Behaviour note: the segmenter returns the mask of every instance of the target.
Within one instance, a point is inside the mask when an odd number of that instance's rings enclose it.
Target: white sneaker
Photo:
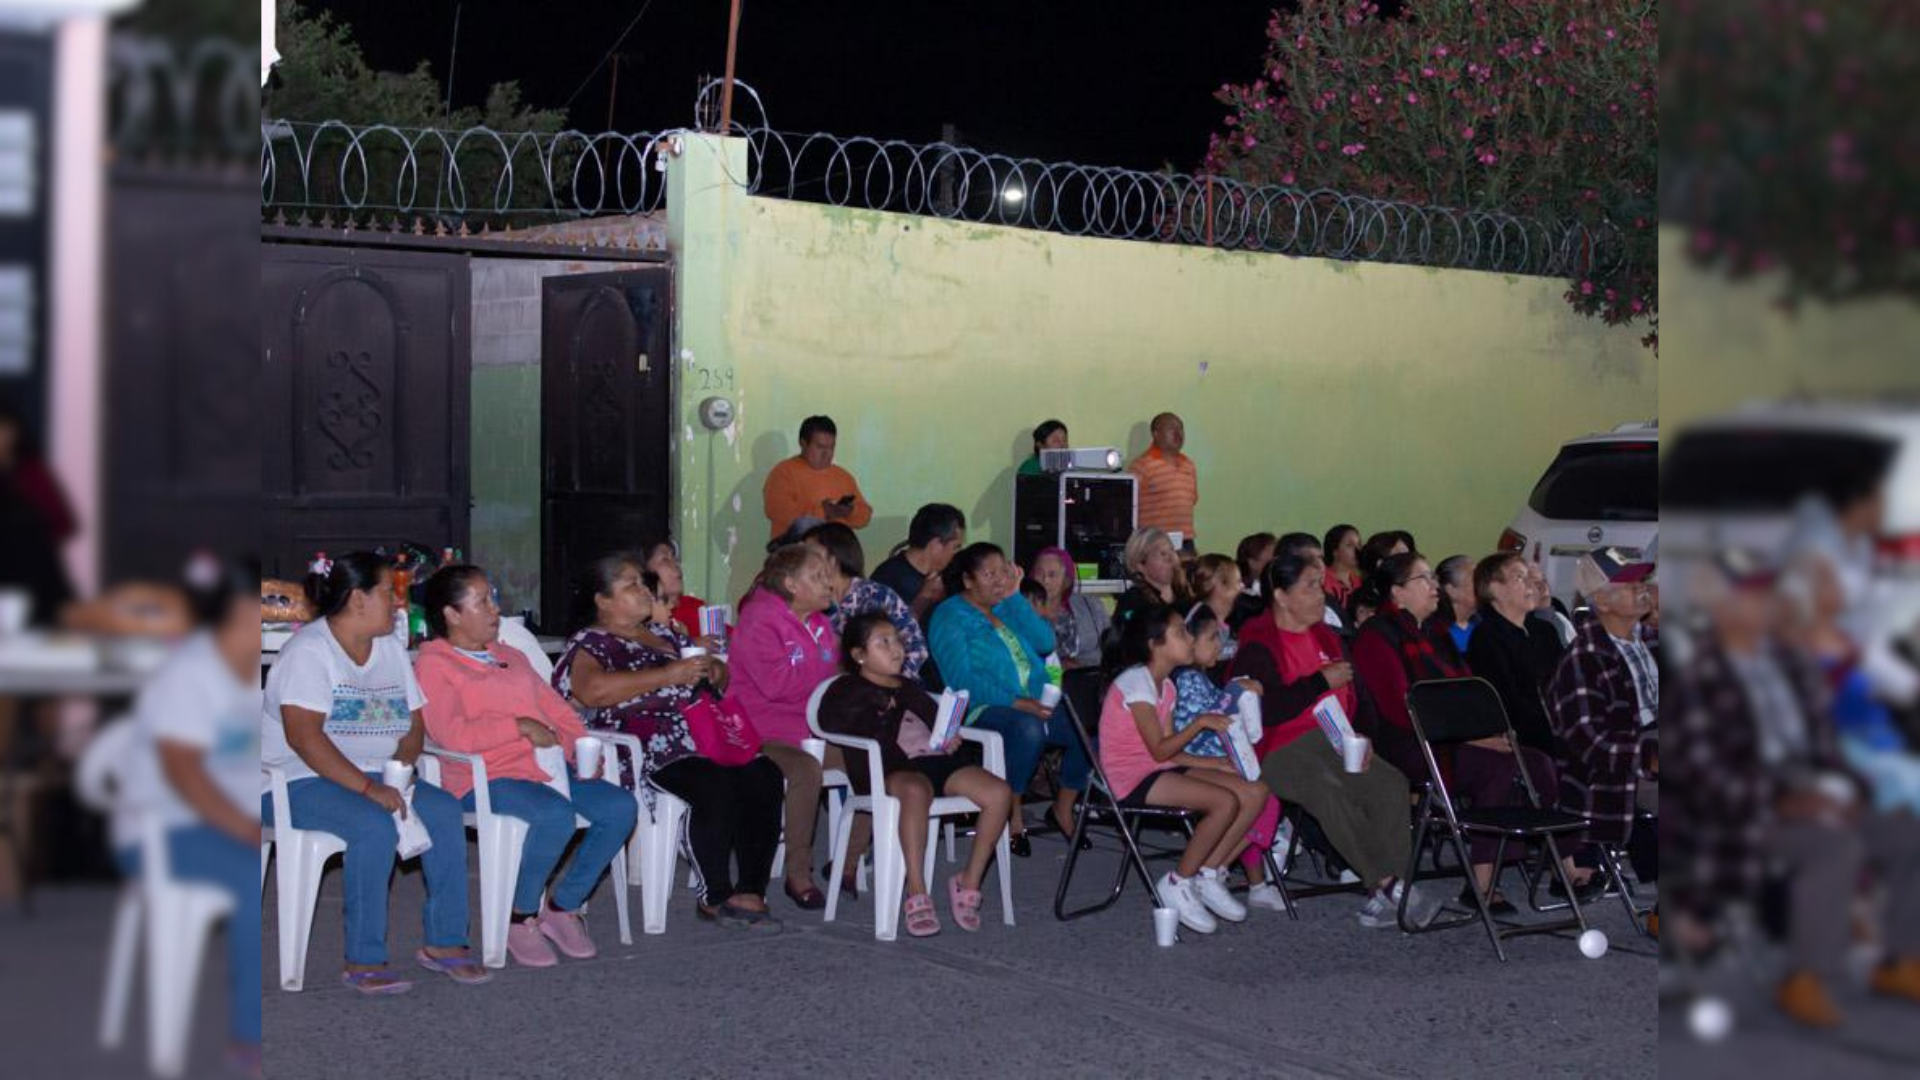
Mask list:
[[[1397,925],[1395,905],[1385,890],[1375,890],[1368,898],[1358,914],[1358,920],[1361,926],[1368,929],[1385,929]]]
[[[1158,884],[1158,890],[1163,904],[1170,906],[1177,911],[1181,924],[1197,933],[1210,934],[1216,930],[1217,922],[1200,898],[1196,885],[1198,879],[1176,880],[1173,873],[1169,872]]]
[[[1277,886],[1271,883],[1262,883],[1249,888],[1246,903],[1248,907],[1255,907],[1278,912],[1285,912],[1286,906],[1281,891]]]
[[[1227,889],[1225,872],[1215,868],[1203,868],[1199,876],[1194,879],[1199,897],[1207,909],[1220,918],[1232,922],[1241,922],[1247,918],[1247,910]]]

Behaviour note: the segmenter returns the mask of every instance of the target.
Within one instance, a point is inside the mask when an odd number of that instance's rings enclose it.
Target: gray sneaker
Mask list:
[[[1368,929],[1386,929],[1396,926],[1396,909],[1393,901],[1384,890],[1377,890],[1369,895],[1358,915],[1358,920],[1361,926]]]

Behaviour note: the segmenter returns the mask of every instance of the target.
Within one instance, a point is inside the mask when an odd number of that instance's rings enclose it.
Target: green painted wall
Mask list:
[[[708,596],[738,597],[760,564],[768,530],[759,491],[769,467],[792,452],[799,419],[828,412],[840,424],[839,462],[858,476],[877,514],[863,535],[871,560],[903,536],[911,512],[925,501],[950,501],[967,511],[975,538],[1008,538],[1012,473],[1038,420],[1058,415],[1080,445],[1146,446],[1146,420],[1162,408],[1182,413],[1203,486],[1197,529],[1204,550],[1227,550],[1249,531],[1325,527],[1347,518],[1366,530],[1408,526],[1430,552],[1487,551],[1563,439],[1657,413],[1657,362],[1632,330],[1611,330],[1567,311],[1560,281],[1287,258],[969,225],[747,196],[733,179],[747,174],[743,143],[693,138],[669,169],[670,244],[676,255],[681,429],[676,476],[689,586]],[[713,436],[698,428],[697,403],[714,391],[735,399],[735,425]]]
[[[1913,361],[1914,342],[1920,341],[1920,306],[1904,299],[1884,299],[1836,306],[1810,302],[1790,312],[1776,302],[1784,290],[1778,276],[1735,283],[1697,268],[1685,256],[1683,230],[1671,228],[1661,231],[1663,370],[1660,399],[1663,422],[1677,424],[1754,399],[1799,393],[1832,394],[1920,393],[1920,365]]]
[[[540,567],[540,368],[536,365],[476,366],[472,372],[471,452],[472,466],[471,557],[485,566],[501,594],[503,610],[512,614],[537,605]]]

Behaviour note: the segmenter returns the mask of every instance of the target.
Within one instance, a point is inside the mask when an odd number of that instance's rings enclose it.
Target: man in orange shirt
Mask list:
[[[864,528],[872,519],[872,508],[863,497],[853,475],[833,464],[838,431],[829,416],[810,416],[802,422],[799,437],[800,453],[774,466],[763,487],[764,508],[774,540],[783,537],[801,517],[827,522],[841,522],[855,529]]]
[[[1154,418],[1151,425],[1153,443],[1149,449],[1129,465],[1129,469],[1138,479],[1137,527],[1156,527],[1168,532],[1181,534],[1183,546],[1191,548],[1197,544],[1194,532],[1194,510],[1198,500],[1197,466],[1181,452],[1184,445],[1184,424],[1179,416],[1164,412]]]

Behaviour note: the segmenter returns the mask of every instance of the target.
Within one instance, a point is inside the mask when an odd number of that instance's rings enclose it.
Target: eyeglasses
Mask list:
[[[1436,576],[1431,573],[1411,575],[1403,584],[1410,585],[1416,582],[1424,581],[1437,584],[1438,580]]]

